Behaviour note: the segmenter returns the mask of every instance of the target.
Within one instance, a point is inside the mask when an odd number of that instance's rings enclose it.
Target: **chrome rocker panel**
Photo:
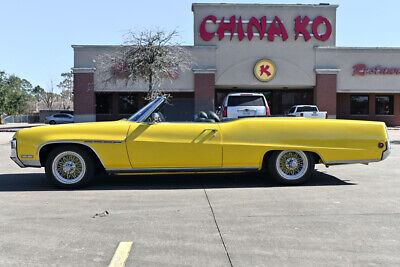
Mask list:
[[[167,173],[188,172],[192,173],[203,172],[244,172],[257,171],[260,169],[257,167],[210,167],[192,168],[184,167],[182,168],[144,168],[122,169],[106,169],[106,172],[111,174],[114,173]]]

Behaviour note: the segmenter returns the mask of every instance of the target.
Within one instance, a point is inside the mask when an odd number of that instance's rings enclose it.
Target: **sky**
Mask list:
[[[60,73],[69,71],[73,65],[73,44],[122,44],[123,36],[128,30],[161,29],[168,31],[175,29],[179,31],[182,44],[193,45],[193,14],[190,7],[193,2],[258,3],[283,4],[299,3],[304,4],[317,4],[321,2],[339,5],[337,12],[336,38],[337,46],[399,47],[400,47],[400,23],[399,19],[400,5],[400,0],[377,1],[369,0],[340,0],[332,1],[328,0],[310,1],[246,0],[195,1],[183,0],[70,0],[66,1],[54,0],[0,0],[0,70],[29,80],[34,86],[39,85],[47,89],[52,79],[56,85],[61,80]]]

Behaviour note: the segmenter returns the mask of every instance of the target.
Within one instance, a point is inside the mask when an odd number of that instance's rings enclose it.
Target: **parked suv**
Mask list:
[[[229,119],[243,117],[250,117],[263,116],[270,115],[270,109],[264,95],[259,93],[233,93],[227,95],[223,101],[218,113],[221,119]]]

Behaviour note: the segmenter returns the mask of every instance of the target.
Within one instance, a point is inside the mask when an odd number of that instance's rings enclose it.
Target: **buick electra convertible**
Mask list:
[[[127,120],[108,122],[81,123],[72,125],[44,126],[21,130],[15,134],[11,143],[11,159],[21,167],[44,167],[47,177],[57,186],[67,188],[79,187],[85,185],[100,172],[115,174],[133,173],[137,174],[154,173],[240,172],[265,171],[266,177],[272,176],[282,184],[299,184],[308,179],[313,171],[315,164],[323,164],[327,166],[342,164],[379,162],[383,160],[390,154],[390,144],[385,124],[381,122],[268,117],[241,118],[222,122],[214,112],[200,112],[193,121],[179,122],[169,120],[163,112],[169,101],[164,97],[159,97],[147,105]]]

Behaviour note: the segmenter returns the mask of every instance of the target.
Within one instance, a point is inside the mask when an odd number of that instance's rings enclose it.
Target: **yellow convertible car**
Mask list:
[[[300,184],[310,177],[316,163],[328,165],[377,162],[385,159],[390,154],[390,144],[385,124],[381,122],[267,117],[240,118],[235,120],[221,122],[216,114],[200,112],[192,122],[174,122],[166,120],[163,111],[168,102],[167,98],[159,97],[140,110],[129,119],[111,122],[98,122],[67,125],[35,127],[18,131],[11,142],[11,158],[21,167],[45,167],[46,176],[57,186],[67,188],[77,187],[87,184],[100,170],[111,174],[134,173],[161,173],[236,172],[263,171],[284,184]]]

